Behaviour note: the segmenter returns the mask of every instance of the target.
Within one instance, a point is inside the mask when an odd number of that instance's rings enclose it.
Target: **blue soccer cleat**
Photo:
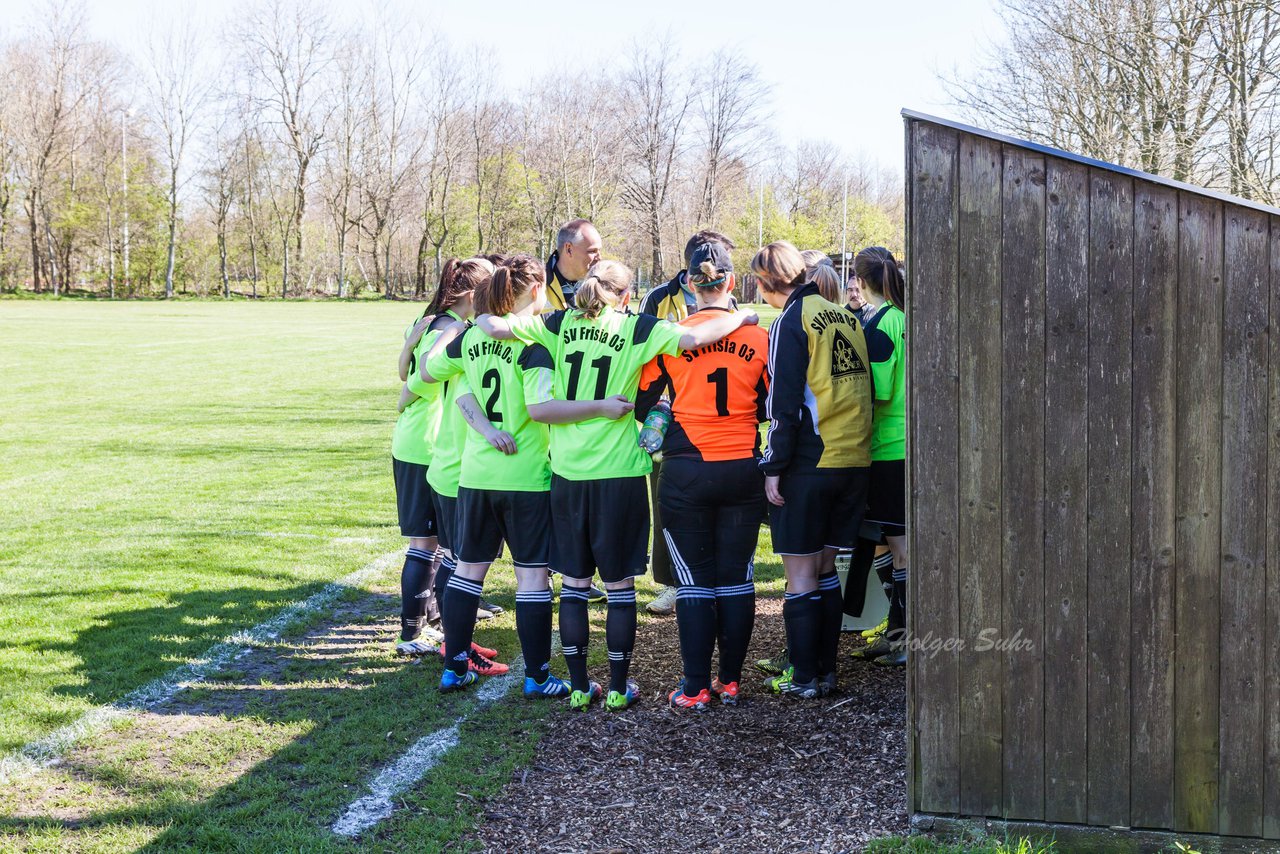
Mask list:
[[[531,677],[525,677],[523,689],[523,695],[529,699],[544,697],[558,698],[568,696],[571,692],[571,686],[563,680],[548,673],[545,679],[541,684]]]
[[[463,675],[459,676],[450,669],[446,668],[442,674],[439,689],[440,692],[445,693],[463,690],[477,681],[478,677],[474,671],[470,670],[465,671]]]

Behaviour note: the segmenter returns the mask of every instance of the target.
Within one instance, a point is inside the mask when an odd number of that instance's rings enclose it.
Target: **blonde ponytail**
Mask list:
[[[585,278],[578,285],[575,296],[576,309],[580,316],[595,320],[608,307],[614,307],[621,303],[623,295],[632,287],[633,275],[629,268],[617,261],[603,260],[597,262],[590,267]]]

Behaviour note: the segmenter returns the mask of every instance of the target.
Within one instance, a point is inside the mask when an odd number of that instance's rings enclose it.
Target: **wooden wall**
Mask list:
[[[909,668],[912,812],[1280,839],[1280,216],[1201,192],[968,129],[907,116],[908,335],[912,657]],[[1027,641],[1016,650],[982,649],[984,637]]]

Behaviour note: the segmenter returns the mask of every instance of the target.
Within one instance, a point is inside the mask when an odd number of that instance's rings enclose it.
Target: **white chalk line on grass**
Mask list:
[[[459,717],[448,727],[433,732],[419,739],[401,757],[378,773],[369,783],[370,793],[351,803],[330,828],[334,834],[355,838],[393,814],[393,799],[413,787],[458,744],[461,727],[469,717],[504,697],[523,675],[523,657],[517,656],[506,675],[488,680],[476,693],[475,701],[466,714]],[[553,657],[560,649],[557,632],[553,637]]]
[[[92,709],[73,722],[0,758],[0,785],[55,764],[67,750],[80,740],[105,729],[117,720],[167,701],[189,685],[201,681],[244,654],[253,646],[277,639],[282,631],[297,619],[311,616],[331,606],[348,588],[359,586],[384,572],[403,557],[402,550],[382,555],[360,569],[328,585],[306,599],[286,606],[273,617],[251,628],[230,636],[206,651],[203,655],[136,689],[114,703]]]

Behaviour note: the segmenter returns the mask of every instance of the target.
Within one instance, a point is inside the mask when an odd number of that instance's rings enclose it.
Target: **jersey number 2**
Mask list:
[[[585,354],[581,352],[572,352],[564,354],[564,359],[570,366],[567,394],[569,400],[576,400],[581,399],[578,394],[579,386]],[[609,356],[602,356],[594,360],[589,364],[596,372],[596,384],[594,400],[603,400],[606,396],[608,378],[611,365],[611,360]]]
[[[489,396],[485,403],[485,414],[490,422],[502,422],[502,416],[496,405],[500,394],[500,372],[495,368],[491,368],[482,376],[482,385],[485,390],[490,392]]]

